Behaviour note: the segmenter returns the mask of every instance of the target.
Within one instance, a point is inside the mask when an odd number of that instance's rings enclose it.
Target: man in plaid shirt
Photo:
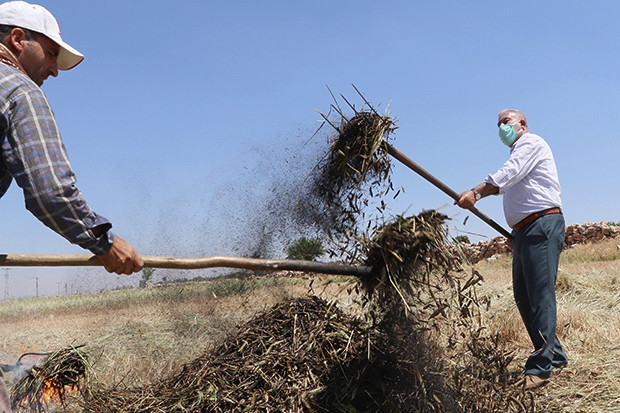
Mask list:
[[[24,192],[26,208],[44,224],[72,243],[90,251],[98,257],[107,271],[127,275],[140,271],[143,266],[143,259],[130,244],[110,231],[112,225],[108,220],[92,211],[75,184],[76,180],[52,111],[46,98],[40,87],[49,76],[57,77],[59,70],[70,70],[83,60],[83,55],[62,40],[58,23],[51,13],[42,7],[21,1],[13,1],[0,4],[0,197],[5,194],[13,179]],[[0,369],[0,413],[11,412],[9,399]]]

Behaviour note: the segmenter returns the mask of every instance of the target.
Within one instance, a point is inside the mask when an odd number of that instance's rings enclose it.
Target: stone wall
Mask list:
[[[601,222],[599,223],[574,224],[566,227],[565,248],[569,248],[575,245],[580,244],[594,243],[605,239],[616,238],[620,233],[620,227]],[[512,251],[512,247],[506,238],[501,235],[490,240],[471,244],[464,244],[464,250],[474,263],[484,259],[492,259],[503,254],[510,254]]]

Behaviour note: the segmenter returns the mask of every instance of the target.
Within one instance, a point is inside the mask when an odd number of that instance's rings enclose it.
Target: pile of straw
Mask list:
[[[179,373],[145,388],[125,389],[92,383],[84,390],[84,412],[162,413],[167,412],[344,412],[361,411],[412,412],[423,406],[435,406],[435,411],[445,397],[429,371],[439,372],[440,368],[431,364],[414,366],[418,356],[406,352],[417,347],[414,329],[409,329],[405,335],[413,340],[407,351],[392,346],[393,339],[379,327],[371,328],[365,323],[345,314],[329,303],[316,297],[290,300],[282,303],[240,327],[238,333],[230,337],[218,347],[185,365]],[[424,391],[433,396],[428,399],[421,397]]]
[[[82,390],[84,413],[125,412],[129,413],[192,412],[341,412],[364,411],[389,412],[534,412],[534,404],[529,394],[515,392],[511,385],[517,380],[508,371],[513,355],[501,349],[480,323],[479,307],[473,286],[482,279],[477,272],[467,273],[450,245],[445,225],[446,216],[434,211],[426,211],[417,216],[401,217],[379,228],[367,242],[368,262],[383,267],[383,278],[360,280],[368,294],[369,309],[360,319],[344,313],[334,305],[316,297],[285,301],[243,325],[222,343],[184,366],[180,372],[143,388],[126,388],[90,382]]]
[[[480,323],[479,307],[473,286],[481,279],[475,271],[469,274],[460,267],[461,262],[450,248],[445,227],[445,216],[434,211],[426,211],[418,216],[401,217],[379,228],[365,243],[369,263],[383,267],[381,279],[360,280],[366,287],[370,308],[361,319],[344,313],[332,303],[313,297],[285,301],[243,325],[223,342],[182,367],[179,372],[140,388],[128,388],[118,384],[98,383],[94,375],[88,375],[79,387],[82,400],[78,401],[83,413],[243,412],[410,412],[535,412],[534,403],[528,394],[515,392],[511,385],[516,380],[508,371],[512,355],[501,349]],[[87,371],[72,366],[76,353],[63,353],[66,357],[50,357],[46,371]],[[78,387],[80,375],[62,374],[70,379],[61,381]],[[81,354],[79,360],[89,359]]]

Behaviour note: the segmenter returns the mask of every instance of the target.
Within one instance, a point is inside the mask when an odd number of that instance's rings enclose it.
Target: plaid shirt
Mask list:
[[[26,208],[44,224],[71,242],[99,255],[108,251],[113,241],[112,232],[106,231],[97,238],[90,229],[102,225],[108,231],[111,227],[110,221],[92,211],[75,184],[76,180],[73,172],[51,108],[42,90],[23,73],[14,67],[0,63],[0,136],[1,151],[0,162],[0,198],[6,193],[13,179],[23,191],[25,200]]]

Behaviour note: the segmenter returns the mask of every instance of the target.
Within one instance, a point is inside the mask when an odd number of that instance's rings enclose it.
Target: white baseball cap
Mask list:
[[[85,57],[78,51],[63,41],[60,34],[60,28],[58,23],[54,16],[46,9],[42,6],[28,3],[24,1],[10,1],[0,4],[0,25],[5,25],[14,26],[30,30],[45,35],[60,46],[60,50],[57,62],[59,70],[68,70],[78,65]]]

